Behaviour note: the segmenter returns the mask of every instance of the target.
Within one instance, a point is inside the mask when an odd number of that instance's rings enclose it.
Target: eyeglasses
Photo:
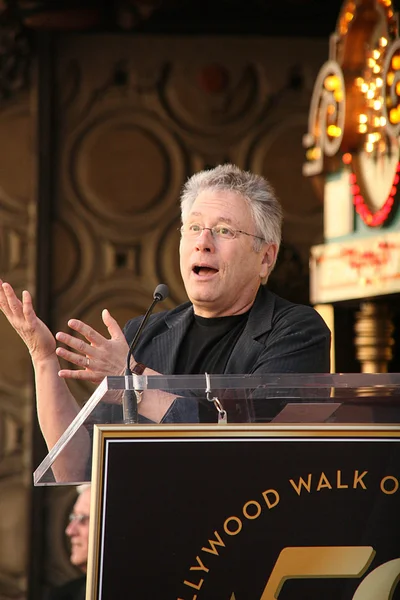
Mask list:
[[[237,236],[237,234],[242,234],[259,239],[265,241],[262,237],[252,234],[246,232],[241,230],[236,230],[226,226],[227,225],[221,225],[210,228],[206,227],[196,223],[190,224],[184,225],[180,228],[180,232],[182,236],[194,238],[199,237],[204,230],[210,231],[214,239],[231,240],[235,239]]]
[[[70,513],[68,518],[70,523],[72,522],[76,522],[83,525],[87,523],[89,520],[89,515],[83,514]]]

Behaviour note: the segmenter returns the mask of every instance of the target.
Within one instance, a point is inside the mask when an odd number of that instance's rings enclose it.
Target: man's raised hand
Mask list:
[[[56,339],[67,347],[57,347],[56,353],[61,358],[81,368],[77,369],[63,369],[59,370],[59,377],[86,380],[98,384],[107,376],[124,375],[127,354],[129,348],[123,333],[117,322],[106,308],[102,313],[102,319],[108,330],[110,338],[105,337],[84,322],[73,318],[68,321],[68,326],[83,337],[78,337],[62,332],[56,333]]]

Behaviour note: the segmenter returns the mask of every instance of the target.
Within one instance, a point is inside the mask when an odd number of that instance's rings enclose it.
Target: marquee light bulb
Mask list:
[[[394,55],[392,58],[392,68],[395,70],[399,70],[400,68],[400,55]]]
[[[339,137],[341,134],[341,128],[335,125],[329,125],[327,129],[327,132],[329,136],[334,137]]]
[[[327,76],[324,82],[324,87],[329,91],[333,91],[337,90],[340,86],[340,82],[338,77],[334,75]]]

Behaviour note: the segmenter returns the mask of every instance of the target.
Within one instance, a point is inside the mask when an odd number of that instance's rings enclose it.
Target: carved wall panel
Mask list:
[[[265,174],[270,178],[285,207],[285,237],[307,272],[309,245],[321,236],[322,210],[301,171],[303,152],[300,141],[307,121],[307,108],[313,80],[320,64],[316,57],[321,42],[301,40],[257,40],[233,38],[135,38],[111,36],[93,37],[72,36],[63,38],[59,48],[58,82],[61,91],[60,112],[60,170],[57,231],[62,233],[63,256],[66,266],[60,274],[55,267],[54,288],[58,298],[56,321],[62,324],[72,313],[81,317],[87,303],[92,307],[115,296],[115,286],[125,282],[114,310],[138,314],[146,307],[156,284],[165,279],[171,288],[169,307],[185,299],[177,261],[179,214],[178,201],[180,188],[189,175],[200,168],[229,161]],[[102,60],[98,61],[98,50],[102,47]]]
[[[101,310],[107,307],[122,326],[131,317],[143,313],[150,303],[155,285],[164,281],[170,288],[170,297],[159,309],[171,308],[186,298],[179,271],[179,194],[184,181],[195,171],[229,161],[263,174],[269,178],[283,204],[285,213],[285,244],[271,284],[280,293],[301,301],[308,301],[308,248],[322,238],[322,208],[300,170],[304,161],[301,138],[307,127],[307,116],[312,86],[323,55],[324,41],[302,40],[200,37],[190,38],[68,35],[59,37],[56,86],[59,99],[56,137],[58,145],[54,167],[57,176],[53,232],[53,265],[52,286],[55,329],[66,329],[67,320],[72,317],[81,318],[106,334],[101,318]],[[66,518],[72,502],[73,491],[51,489],[48,493],[45,580],[49,583],[61,582],[71,576],[67,547],[63,541]],[[71,383],[71,390],[82,403],[93,389],[81,383]]]
[[[31,433],[33,412],[32,375],[29,357],[25,347],[2,315],[0,319],[0,542],[0,597],[5,600],[26,597],[27,588],[30,497],[32,465],[31,456]],[[34,281],[34,268],[33,259],[35,252],[33,234],[35,222],[33,177],[32,128],[34,117],[30,109],[29,97],[21,93],[0,108],[0,222],[0,277],[14,285],[19,294]]]

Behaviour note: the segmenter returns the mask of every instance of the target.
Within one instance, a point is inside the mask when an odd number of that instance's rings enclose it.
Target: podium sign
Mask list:
[[[400,471],[400,426],[396,425],[236,425],[178,425],[95,426],[92,470],[93,496],[87,599],[140,600],[318,600],[398,600],[400,596]]]

